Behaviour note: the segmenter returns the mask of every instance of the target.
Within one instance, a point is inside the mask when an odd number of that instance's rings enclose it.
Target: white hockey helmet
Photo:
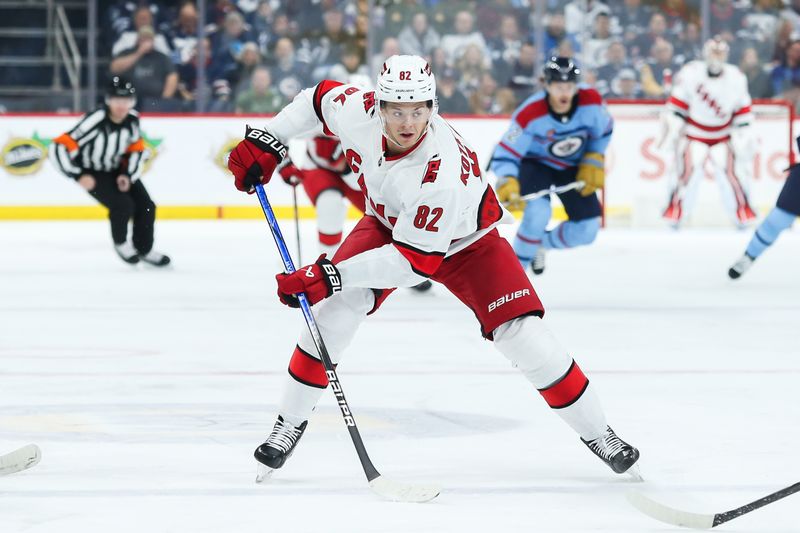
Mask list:
[[[432,101],[433,113],[435,113],[437,108],[435,78],[427,61],[419,56],[405,55],[395,55],[390,57],[384,62],[380,73],[377,78],[375,97],[378,102],[392,102],[403,103]]]
[[[707,41],[704,45],[703,50],[703,58],[707,65],[709,72],[713,74],[718,74],[722,71],[723,65],[727,62],[729,51],[729,45],[719,36],[715,36]]]

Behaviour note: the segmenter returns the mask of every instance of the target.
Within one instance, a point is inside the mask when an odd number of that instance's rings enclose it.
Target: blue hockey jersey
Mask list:
[[[550,113],[546,93],[541,90],[528,98],[513,114],[510,127],[494,151],[490,168],[500,178],[509,175],[517,177],[521,160],[531,158],[558,170],[576,167],[586,152],[604,153],[610,141],[613,128],[613,120],[607,110],[599,93],[586,85],[579,85],[577,96],[577,106],[572,115],[565,121],[561,121]]]

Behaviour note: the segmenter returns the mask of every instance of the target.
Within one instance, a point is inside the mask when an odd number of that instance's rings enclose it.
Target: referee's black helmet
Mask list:
[[[108,86],[106,94],[107,97],[123,97],[136,98],[136,90],[132,83],[118,76],[114,76]]]

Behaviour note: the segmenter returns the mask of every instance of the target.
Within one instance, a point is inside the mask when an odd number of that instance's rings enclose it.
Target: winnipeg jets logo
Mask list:
[[[567,137],[551,144],[549,148],[550,153],[555,156],[561,158],[566,158],[578,152],[584,144],[584,137],[572,136],[571,137]]]

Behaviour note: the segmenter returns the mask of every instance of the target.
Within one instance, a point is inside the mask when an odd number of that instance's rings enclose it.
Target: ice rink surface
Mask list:
[[[673,505],[700,512],[723,512],[800,480],[800,275],[800,232],[787,232],[738,283],[727,280],[726,269],[742,253],[751,233],[726,230],[684,232],[607,230],[592,247],[549,254],[546,274],[533,282],[547,309],[546,320],[595,384],[614,429],[641,450],[644,484],[630,483],[600,463],[488,341],[482,340],[474,316],[441,286],[424,295],[400,289],[363,326],[338,371],[374,463],[387,478],[442,484],[442,496],[427,505],[382,502],[369,491],[350,440],[330,395],[326,394],[294,456],[267,484],[255,485],[252,452],[271,430],[288,359],[303,323],[301,314],[277,303],[274,278],[280,263],[265,222],[163,222],[157,225],[157,248],[173,256],[174,266],[167,271],[125,265],[112,253],[106,222],[0,223],[0,452],[34,441],[43,449],[42,463],[29,471],[0,478],[0,532],[4,533],[487,532],[657,532],[674,530],[639,514],[623,498],[634,487]],[[800,532],[800,494],[719,527],[727,531]],[[314,258],[314,222],[304,222],[305,262]],[[287,221],[283,230],[293,242],[293,225]]]

